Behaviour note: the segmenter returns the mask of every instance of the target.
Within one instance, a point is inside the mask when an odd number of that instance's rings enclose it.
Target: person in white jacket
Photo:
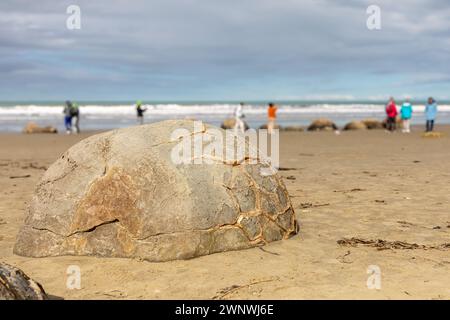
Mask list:
[[[243,112],[244,103],[241,102],[236,108],[234,114],[235,120],[235,124],[234,129],[236,136],[238,133],[239,132],[244,133],[245,131],[245,124],[243,120],[243,119],[245,116]]]

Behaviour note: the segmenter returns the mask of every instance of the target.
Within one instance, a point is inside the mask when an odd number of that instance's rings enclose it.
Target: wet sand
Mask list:
[[[45,169],[73,144],[87,136],[0,134],[0,260],[17,266],[43,285],[49,294],[67,299],[304,299],[450,299],[450,128],[440,126],[438,130],[446,134],[439,139],[422,139],[419,127],[410,135],[400,133],[388,134],[382,130],[335,133],[282,132],[280,146],[281,174],[284,178],[301,226],[300,234],[288,240],[272,243],[262,248],[214,254],[190,260],[159,263],[125,259],[82,257],[27,258],[14,255],[12,251],[16,235],[22,223],[26,207],[35,186]],[[67,269],[71,264],[80,266],[82,274],[80,291],[66,289]],[[367,269],[372,265],[379,266],[381,273],[381,289],[368,289],[366,282],[369,276]],[[353,245],[338,244],[339,240],[354,238]],[[370,243],[379,239],[387,242]]]

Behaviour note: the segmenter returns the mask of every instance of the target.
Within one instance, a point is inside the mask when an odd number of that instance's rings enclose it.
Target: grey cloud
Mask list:
[[[151,86],[168,89],[182,87],[178,91],[197,90],[202,93],[204,88],[196,88],[196,83],[207,88],[263,79],[269,75],[302,83],[309,80],[320,82],[340,75],[353,74],[413,74],[423,72],[450,72],[448,57],[450,49],[450,4],[440,0],[377,1],[382,9],[382,31],[370,31],[366,29],[366,7],[374,1],[315,0],[297,1],[256,0],[226,1],[199,0],[177,1],[171,0],[161,1],[26,1],[2,1],[0,5],[0,57],[9,63],[0,63],[0,71],[11,73],[17,70],[9,87],[41,77],[50,84],[67,91],[75,86],[84,86],[76,81],[84,80],[87,86],[100,82],[106,93],[108,83],[113,89],[120,83],[131,86]],[[70,31],[65,28],[66,7],[74,2],[82,9],[82,30]],[[68,89],[56,81],[66,80]],[[0,85],[5,85],[5,79],[0,79]]]

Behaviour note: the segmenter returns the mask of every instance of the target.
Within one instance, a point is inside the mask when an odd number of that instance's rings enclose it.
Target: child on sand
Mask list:
[[[269,135],[270,134],[272,134],[275,127],[276,116],[277,108],[273,103],[269,103],[268,114],[268,122],[267,127]]]
[[[402,131],[404,133],[410,133],[410,120],[412,116],[412,112],[413,112],[412,106],[408,98],[403,104],[402,103],[400,114],[401,112],[402,126],[403,126]]]
[[[426,125],[426,132],[432,132],[434,129],[434,124],[437,113],[437,105],[435,100],[431,97],[430,97],[426,106],[425,105]]]
[[[386,107],[387,120],[386,129],[391,132],[395,131],[396,129],[396,118],[398,114],[397,108],[393,97],[391,97]]]

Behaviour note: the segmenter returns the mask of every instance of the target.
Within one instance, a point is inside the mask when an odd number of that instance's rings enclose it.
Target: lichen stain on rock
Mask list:
[[[120,221],[122,225],[127,227],[128,231],[135,235],[138,228],[136,218],[138,210],[136,204],[139,195],[139,191],[135,186],[130,176],[125,173],[121,168],[113,167],[107,170],[105,175],[93,181],[87,192],[78,205],[73,219],[71,225],[71,233],[87,231],[102,224],[116,220]]]

